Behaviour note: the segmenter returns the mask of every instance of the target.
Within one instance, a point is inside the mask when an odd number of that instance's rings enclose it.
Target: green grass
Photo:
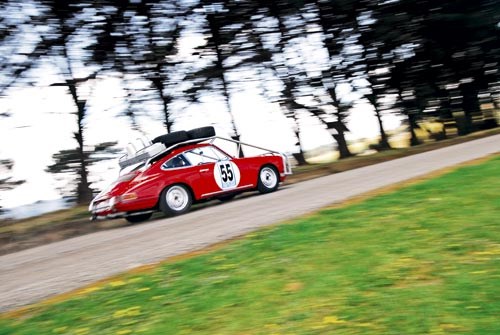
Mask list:
[[[328,209],[292,222],[259,231],[212,252],[184,260],[164,264],[148,272],[125,275],[119,279],[88,289],[89,293],[79,295],[66,301],[42,306],[23,316],[4,318],[0,323],[0,334],[326,334],[500,334],[500,156],[482,164],[463,167],[449,174],[353,205],[338,209]]]

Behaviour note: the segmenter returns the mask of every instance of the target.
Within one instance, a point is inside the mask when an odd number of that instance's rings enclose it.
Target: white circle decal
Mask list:
[[[231,161],[222,161],[216,163],[214,169],[214,177],[217,184],[220,188],[224,190],[228,189],[235,188],[239,185],[240,179],[240,172],[236,164]]]

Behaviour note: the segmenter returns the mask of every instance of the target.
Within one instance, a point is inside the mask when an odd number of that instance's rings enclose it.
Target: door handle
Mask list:
[[[210,170],[208,169],[203,169],[199,170],[199,172],[206,172]]]

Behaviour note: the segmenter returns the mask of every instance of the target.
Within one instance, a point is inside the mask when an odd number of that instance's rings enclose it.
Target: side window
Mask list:
[[[183,167],[191,165],[187,159],[185,158],[183,154],[181,154],[172,158],[166,162],[160,167],[163,169],[167,169]]]
[[[205,147],[204,150],[206,150],[207,154],[208,155],[209,155],[216,158],[218,161],[229,160],[231,159],[228,156],[218,149],[214,147]]]
[[[192,165],[199,165],[209,163],[214,163],[220,160],[216,154],[212,151],[210,147],[206,146],[207,147],[196,148],[192,150],[185,152],[184,154],[189,161]]]

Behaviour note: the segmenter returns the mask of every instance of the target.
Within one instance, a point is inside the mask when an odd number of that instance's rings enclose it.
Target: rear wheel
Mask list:
[[[166,188],[162,193],[160,197],[160,209],[166,214],[170,216],[183,214],[189,210],[192,204],[192,197],[191,192],[186,188],[188,187],[178,184]]]
[[[145,214],[132,215],[128,216],[125,218],[128,222],[133,223],[138,223],[143,222],[151,218],[152,214],[153,213],[143,213]]]
[[[273,166],[269,165],[265,165],[267,166],[262,167],[259,173],[258,180],[258,184],[257,188],[260,193],[269,193],[274,191],[278,188],[279,182],[279,177],[277,169]]]

